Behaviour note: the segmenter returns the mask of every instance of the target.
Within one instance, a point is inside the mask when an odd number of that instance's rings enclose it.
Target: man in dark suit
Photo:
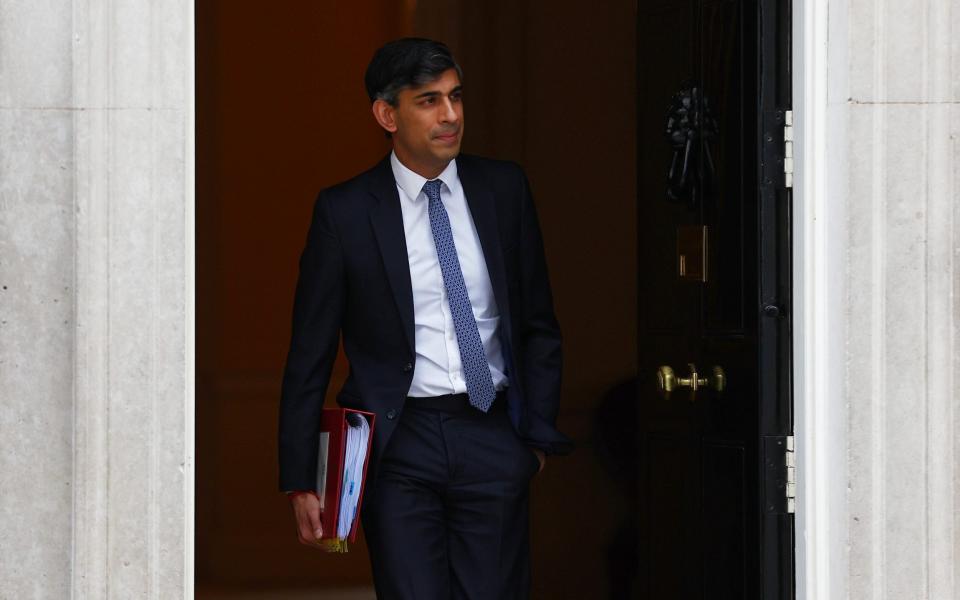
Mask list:
[[[314,546],[321,533],[315,486],[319,416],[341,335],[351,371],[336,399],[340,406],[368,410],[377,415],[361,515],[378,596],[387,599],[526,598],[529,593],[528,492],[530,479],[543,468],[546,455],[570,453],[573,443],[555,428],[561,381],[561,334],[554,314],[540,228],[527,179],[518,165],[459,153],[464,129],[461,71],[445,45],[429,40],[409,38],[389,43],[376,52],[364,76],[375,119],[392,140],[393,151],[370,170],[321,192],[316,200],[296,287],[291,342],[283,379],[279,434],[280,488],[291,496],[300,542]]]

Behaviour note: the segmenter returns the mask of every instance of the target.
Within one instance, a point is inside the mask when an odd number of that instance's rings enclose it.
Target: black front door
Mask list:
[[[639,361],[638,365],[640,598],[776,599],[793,597],[793,519],[788,480],[792,427],[790,384],[790,192],[784,170],[785,128],[790,116],[790,3],[767,0],[642,1],[638,5],[638,113]]]

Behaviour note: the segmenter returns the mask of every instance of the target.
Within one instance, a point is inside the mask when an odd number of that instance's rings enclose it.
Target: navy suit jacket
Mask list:
[[[388,156],[371,169],[319,193],[300,263],[293,310],[292,335],[283,377],[279,421],[279,484],[280,490],[315,489],[319,418],[341,335],[350,368],[348,377],[335,398],[339,406],[375,412],[376,418],[364,503],[370,497],[380,458],[396,425],[412,380],[415,360],[414,305],[399,195]],[[459,175],[480,240],[500,315],[500,333],[508,379],[507,401],[509,417],[520,437],[529,445],[550,454],[567,454],[574,443],[555,428],[561,385],[561,334],[554,312],[540,228],[526,176],[517,164],[461,154],[456,160]]]

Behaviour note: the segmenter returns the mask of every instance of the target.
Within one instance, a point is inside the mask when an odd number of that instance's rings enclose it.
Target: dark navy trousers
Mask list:
[[[383,453],[373,496],[361,514],[378,599],[385,600],[527,600],[530,588],[529,527],[528,499],[530,481],[540,468],[536,454],[517,435],[505,409],[505,393],[499,393],[491,409],[486,414],[469,405],[464,394],[425,399],[408,398],[397,425]]]

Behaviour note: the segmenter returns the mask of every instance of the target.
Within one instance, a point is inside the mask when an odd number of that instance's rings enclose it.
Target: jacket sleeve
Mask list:
[[[299,262],[299,273],[296,285],[293,310],[291,339],[282,381],[278,434],[279,448],[279,490],[315,489],[316,484],[317,453],[321,412],[338,348],[345,293],[342,249],[330,212],[329,200],[322,191],[315,201],[311,223]]]
[[[521,311],[519,324],[521,379],[527,406],[528,430],[526,443],[542,449],[548,454],[566,454],[573,450],[573,441],[556,429],[556,420],[560,404],[562,367],[561,331],[555,315],[541,231],[528,179],[522,169],[518,169],[521,182],[520,235],[521,287]]]

